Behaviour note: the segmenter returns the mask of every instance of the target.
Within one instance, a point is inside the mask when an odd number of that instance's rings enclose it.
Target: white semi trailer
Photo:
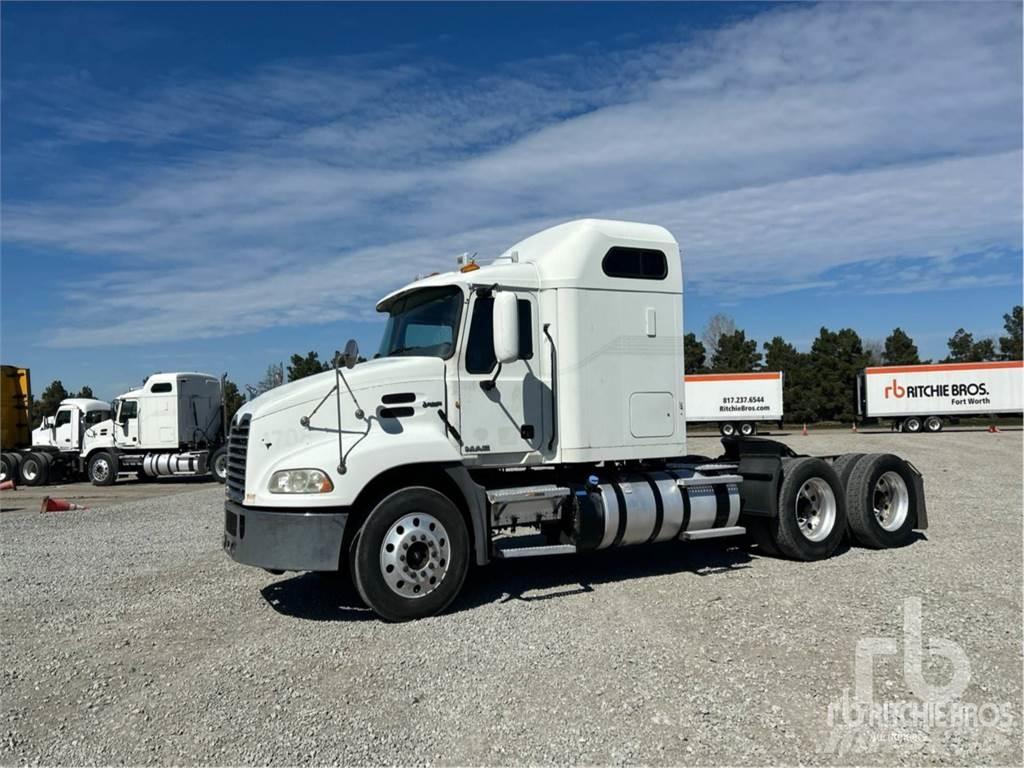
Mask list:
[[[728,436],[735,435],[751,436],[757,432],[758,424],[774,422],[781,424],[783,417],[783,373],[778,370],[740,373],[686,374],[684,381],[685,403],[685,420],[690,423],[716,423],[722,435]]]
[[[420,279],[384,297],[376,308],[388,317],[378,358],[353,367],[358,350],[352,341],[330,371],[276,388],[243,406],[233,421],[229,442],[223,547],[234,561],[279,571],[348,571],[366,604],[386,620],[404,620],[436,614],[450,604],[463,585],[471,561],[563,554],[651,543],[753,534],[765,551],[804,561],[832,556],[848,528],[858,542],[875,547],[905,545],[927,522],[922,477],[909,463],[887,453],[826,459],[798,456],[783,444],[756,438],[724,437],[725,453],[716,459],[687,455],[683,382],[683,283],[678,244],[664,227],[619,221],[581,220],[547,229],[515,245],[486,267],[467,260],[456,271]]]
[[[874,367],[865,369],[858,378],[858,412],[862,417],[889,420],[896,430],[913,433],[942,431],[945,422],[966,416],[1021,414],[1024,406],[1024,361],[997,361],[990,362]]]
[[[223,391],[222,380],[207,373],[156,373],[147,378],[143,386],[118,397],[113,404],[113,417],[94,425],[85,431],[80,454],[80,465],[94,485],[109,485],[115,483],[119,474],[128,473],[141,477],[213,475],[220,483],[226,480],[226,457]]]

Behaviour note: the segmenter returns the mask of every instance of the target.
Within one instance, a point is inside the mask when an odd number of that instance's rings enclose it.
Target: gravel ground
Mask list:
[[[92,510],[121,503],[193,491],[202,487],[220,487],[212,477],[168,477],[143,481],[133,478],[124,478],[110,486],[93,486],[89,481],[64,483],[39,486],[19,486],[14,490],[0,491],[0,512],[29,511],[38,511],[42,500],[47,496],[72,502]]]
[[[781,438],[807,453],[894,451],[911,459],[926,475],[931,529],[908,548],[879,552],[851,549],[826,562],[803,564],[767,558],[734,543],[672,544],[591,556],[505,562],[472,572],[462,597],[446,615],[405,625],[383,625],[360,607],[350,588],[314,574],[275,576],[233,564],[221,553],[221,487],[83,512],[42,515],[28,511],[2,515],[3,694],[0,763],[121,763],[656,764],[1021,764],[1022,434],[965,431],[923,436],[834,432]],[[828,708],[854,687],[854,651],[859,638],[891,638],[902,643],[905,598],[922,600],[925,674],[934,686],[949,680],[952,666],[927,652],[932,638],[956,642],[970,661],[970,681],[960,700],[976,705],[1009,706],[1010,727],[849,728],[828,724]],[[898,655],[875,660],[875,701],[915,701]],[[716,441],[700,437],[690,450],[714,453]]]

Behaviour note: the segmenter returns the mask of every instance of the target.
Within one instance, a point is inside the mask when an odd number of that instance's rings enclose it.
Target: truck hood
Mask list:
[[[367,361],[342,372],[349,386],[358,397],[359,392],[379,387],[394,386],[399,393],[403,384],[433,380],[441,382],[444,378],[445,362],[437,357],[387,357]],[[337,374],[331,370],[279,386],[261,395],[240,409],[240,414],[250,414],[254,420],[263,418],[287,409],[302,405],[314,406],[333,390]],[[364,407],[372,408],[375,403],[366,403]],[[342,383],[343,393],[347,392]]]

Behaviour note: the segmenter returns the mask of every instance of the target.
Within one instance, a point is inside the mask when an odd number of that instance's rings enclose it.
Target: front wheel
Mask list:
[[[223,484],[226,482],[227,472],[227,452],[226,447],[222,447],[215,450],[211,457],[210,463],[212,474],[219,484]]]
[[[468,569],[470,553],[469,534],[462,514],[446,496],[430,488],[412,487],[394,492],[377,504],[360,529],[353,556],[352,569],[356,586],[365,603],[385,620],[398,622],[427,617],[443,611],[460,591]]]
[[[107,486],[112,485],[116,482],[118,471],[118,463],[116,457],[106,452],[98,452],[89,459],[88,466],[88,476],[93,485],[98,486]]]

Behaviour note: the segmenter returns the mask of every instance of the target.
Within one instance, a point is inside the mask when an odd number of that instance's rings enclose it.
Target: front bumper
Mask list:
[[[342,542],[348,515],[344,512],[272,511],[247,507],[226,500],[223,548],[232,559],[240,563],[272,570],[313,571],[335,571],[339,569]]]

